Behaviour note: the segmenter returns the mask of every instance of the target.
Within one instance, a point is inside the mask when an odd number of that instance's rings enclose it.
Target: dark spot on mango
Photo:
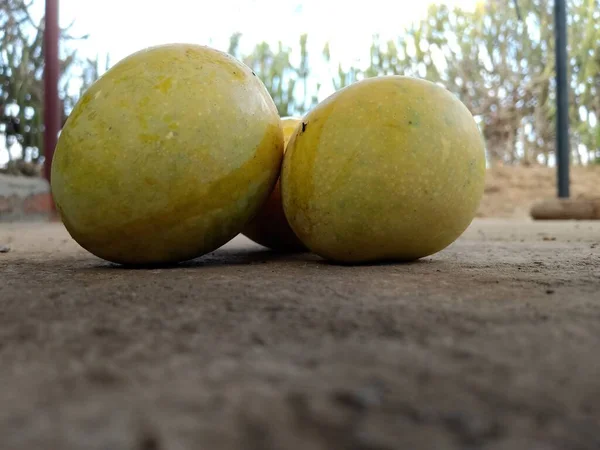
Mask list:
[[[256,74],[253,70],[252,72],[252,75],[255,76],[256,76]]]
[[[302,122],[301,131],[304,132],[305,132],[306,129],[308,124],[304,122]]]
[[[199,55],[198,53],[191,49],[187,49],[185,52],[185,56],[189,59],[199,59]]]

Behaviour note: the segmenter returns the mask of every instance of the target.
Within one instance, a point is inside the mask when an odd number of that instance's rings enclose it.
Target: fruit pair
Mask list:
[[[445,89],[426,81],[401,77],[380,77],[362,81],[340,90],[319,104],[295,125],[284,157],[284,131],[275,104],[262,83],[248,67],[227,54],[204,46],[173,44],[146,49],[120,61],[88,89],[74,109],[61,133],[52,168],[52,193],[66,228],[79,244],[102,259],[124,264],[174,263],[198,257],[220,247],[240,232],[273,248],[291,242],[287,249],[307,249],[337,262],[359,262],[415,259],[437,252],[456,240],[473,218],[483,191],[485,167],[484,144],[474,119],[464,105]],[[269,211],[287,220],[290,228],[271,231],[263,223],[276,223]]]

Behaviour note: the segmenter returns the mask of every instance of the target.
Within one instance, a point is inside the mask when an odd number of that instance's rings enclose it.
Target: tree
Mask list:
[[[36,174],[43,159],[43,46],[44,18],[36,22],[30,13],[33,0],[3,0],[0,4],[0,133],[4,139],[4,148],[8,155],[9,163],[5,171],[17,173]],[[60,63],[61,84],[59,90],[62,106],[62,123],[78,98],[70,93],[70,87],[77,77],[72,70],[78,66],[85,75],[79,79],[84,89],[97,78],[97,61],[79,59],[75,51],[69,49],[65,44],[74,39],[85,39],[85,36],[76,38],[70,35],[68,28],[61,30],[61,40],[63,51]],[[22,156],[16,160],[13,156],[14,149],[19,147],[22,149]]]
[[[474,10],[468,11],[439,4],[431,5],[425,18],[410,25],[396,39],[383,42],[375,35],[371,45],[369,63],[363,67],[352,66],[345,70],[341,64],[334,65],[329,45],[325,45],[321,56],[330,66],[333,76],[331,81],[335,91],[366,77],[396,74],[419,77],[441,84],[457,95],[476,117],[485,137],[490,164],[549,164],[555,156],[555,70],[553,0],[480,0]],[[575,162],[600,161],[600,0],[571,0],[568,4],[571,101],[570,108],[572,149]],[[258,72],[265,80],[281,110],[288,112],[288,104],[294,101],[293,95],[284,98],[269,82],[278,78],[271,71],[280,72],[273,63],[281,53],[274,52],[266,58],[260,45],[250,58]],[[284,50],[287,71],[306,74],[289,65],[289,50]],[[310,77],[303,80],[310,85]]]
[[[307,48],[308,36],[304,33],[293,46],[260,42],[246,55],[240,51],[241,33],[231,36],[228,52],[244,62],[261,78],[276,103],[280,116],[302,115],[317,104],[323,82],[337,90],[364,78],[382,75],[397,74],[421,77],[443,85],[460,98],[475,116],[486,139],[488,158],[491,164],[548,164],[553,161],[555,149],[555,108],[553,0],[480,0],[474,10],[468,11],[437,4],[430,6],[426,17],[401,30],[398,38],[384,42],[377,36],[373,36],[368,63],[363,66],[353,65],[346,69],[333,58],[328,43],[320,55],[310,55]],[[42,156],[42,47],[43,21],[36,22],[30,17],[27,0],[2,0],[0,7],[0,127],[8,148],[23,146],[25,160],[38,161]],[[568,4],[571,136],[574,162],[579,163],[600,160],[600,0],[570,0]],[[99,75],[98,60],[84,60],[63,45],[61,92],[64,120],[80,95],[72,95],[71,83],[79,82],[85,90]],[[319,79],[313,69],[317,59],[330,65],[331,80]],[[63,44],[71,38],[66,29],[61,36]]]
[[[517,164],[549,163],[555,150],[554,22],[552,0],[520,0],[514,3],[503,0],[487,0],[479,2],[474,11],[451,9],[444,5],[431,5],[426,18],[413,24],[396,40],[383,43],[375,35],[371,50],[370,65],[361,72],[365,77],[394,74],[422,77],[442,84],[458,96],[479,120],[487,143],[488,157],[491,163]],[[600,157],[600,130],[598,126],[600,99],[600,51],[600,0],[571,0],[569,4],[569,29],[571,80],[571,111],[573,156],[578,163]],[[336,88],[347,84],[347,78],[357,79],[355,67],[347,73],[339,72]],[[583,146],[587,155],[579,151]]]
[[[320,87],[320,83],[312,83],[307,44],[307,34],[301,35],[299,41],[299,63],[295,67],[291,62],[294,52],[293,48],[284,46],[281,41],[275,50],[266,42],[262,42],[256,45],[253,51],[247,55],[242,55],[239,50],[241,34],[237,33],[231,36],[228,52],[248,65],[264,83],[277,106],[280,116],[284,117],[304,114],[309,109],[317,104]]]

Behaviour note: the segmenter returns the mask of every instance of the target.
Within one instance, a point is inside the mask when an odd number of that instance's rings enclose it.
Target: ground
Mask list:
[[[600,448],[600,222],[536,222],[478,219],[456,243],[440,253],[416,263],[350,267],[331,265],[310,254],[291,256],[273,254],[241,237],[208,256],[174,268],[128,270],[103,262],[78,247],[59,224],[4,224],[0,231],[0,323],[0,440],[3,448],[14,450],[63,449],[160,450],[175,449],[325,450],[458,449],[507,450],[596,449]]]
[[[486,175],[485,193],[478,212],[478,217],[493,218],[511,218],[526,219],[530,217],[530,210],[533,205],[541,200],[556,198],[556,180],[557,174],[555,168],[535,166],[528,167],[518,166],[497,166],[487,170]],[[588,166],[575,166],[570,169],[571,183],[571,198],[576,199],[583,199],[600,198],[600,165],[590,165]]]

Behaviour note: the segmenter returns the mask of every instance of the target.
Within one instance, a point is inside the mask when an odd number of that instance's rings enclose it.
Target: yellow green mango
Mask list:
[[[275,104],[261,81],[248,67],[229,55],[206,46],[186,44],[168,44],[148,48],[130,55],[111,68],[85,92],[70,115],[60,135],[52,166],[51,178],[52,194],[65,227],[80,245],[100,258],[120,264],[161,264],[185,261],[213,251],[238,234],[266,200],[278,179],[283,153],[283,131]]]
[[[293,231],[310,250],[324,258],[341,263],[363,263],[387,261],[411,261],[439,252],[455,241],[469,225],[474,217],[483,194],[486,166],[484,141],[474,117],[459,99],[443,87],[426,80],[401,76],[382,76],[359,81],[334,93],[308,113],[289,141],[285,155],[280,179],[284,212]]]
[[[278,252],[294,252],[307,250],[301,242],[296,236],[290,227],[284,214],[281,197],[280,183],[278,181],[270,196],[266,202],[262,207],[259,213],[246,227],[243,232],[244,235],[259,244]],[[283,117],[282,124],[284,136],[284,152],[290,137],[300,123],[302,118],[294,117]]]

